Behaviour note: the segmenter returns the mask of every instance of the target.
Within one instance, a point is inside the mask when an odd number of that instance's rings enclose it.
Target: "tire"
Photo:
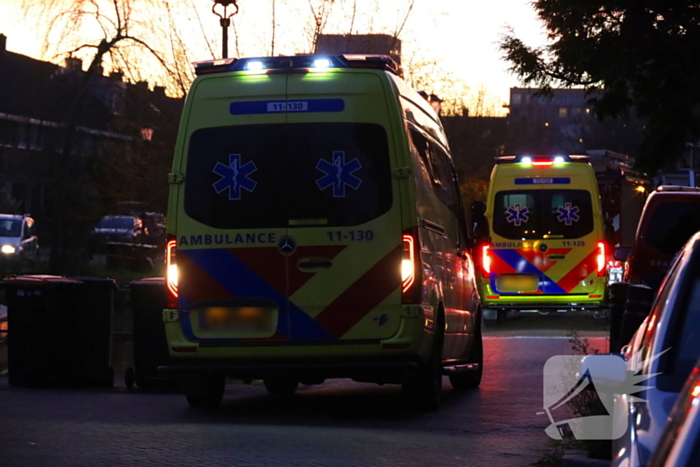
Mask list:
[[[455,374],[449,376],[450,383],[455,390],[462,390],[478,388],[482,379],[483,369],[483,343],[481,330],[479,328],[474,337],[474,342],[469,356],[468,363],[478,364],[478,370],[469,371]]]
[[[225,386],[225,378],[221,377],[217,378],[212,377],[207,380],[206,386],[202,391],[195,393],[185,394],[188,404],[193,408],[213,408],[218,407],[222,400]]]
[[[264,386],[271,395],[280,396],[290,396],[294,394],[298,388],[299,382],[298,380],[291,377],[281,376],[264,378]]]
[[[443,317],[438,322],[437,327],[438,331],[435,335],[432,349],[428,359],[410,378],[410,379],[402,384],[402,389],[412,405],[420,410],[431,411],[435,410],[439,407],[442,390],[442,378],[443,374],[442,355],[444,336],[444,330]]]
[[[132,389],[134,385],[135,381],[135,371],[133,367],[128,367],[125,372],[124,379],[125,384],[128,389]]]

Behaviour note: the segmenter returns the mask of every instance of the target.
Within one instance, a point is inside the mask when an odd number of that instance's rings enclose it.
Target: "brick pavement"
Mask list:
[[[11,388],[4,377],[0,377],[0,463],[3,467],[28,466],[233,466],[520,466],[529,465],[544,456],[551,446],[543,431],[548,421],[534,414],[542,408],[542,366],[550,355],[568,352],[570,346],[565,339],[487,339],[485,372],[482,389],[463,394],[454,393],[445,378],[443,406],[435,413],[414,412],[407,407],[398,387],[355,383],[348,380],[331,380],[320,386],[304,387],[291,399],[271,398],[260,385],[229,384],[222,406],[218,410],[200,411],[190,409],[180,394],[127,390],[120,379],[113,390]]]

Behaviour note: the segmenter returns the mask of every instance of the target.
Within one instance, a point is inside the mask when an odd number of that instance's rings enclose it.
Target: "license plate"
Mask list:
[[[501,275],[497,277],[497,287],[500,292],[534,292],[538,290],[539,282],[539,278],[535,275],[523,274],[515,275]]]
[[[265,331],[271,327],[273,323],[273,310],[263,307],[208,307],[199,310],[201,329],[211,331],[257,332]]]

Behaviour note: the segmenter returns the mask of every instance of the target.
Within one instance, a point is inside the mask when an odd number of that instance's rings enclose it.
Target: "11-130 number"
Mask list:
[[[374,238],[374,234],[372,230],[356,230],[347,232],[339,231],[328,231],[327,235],[330,241],[370,241]]]

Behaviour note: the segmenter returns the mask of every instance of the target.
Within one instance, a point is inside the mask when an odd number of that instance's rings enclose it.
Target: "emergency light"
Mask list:
[[[268,74],[291,73],[307,73],[316,70],[325,70],[333,68],[363,68],[376,69],[388,71],[401,77],[400,69],[394,60],[389,55],[355,54],[344,54],[342,55],[305,55],[245,58],[238,59],[234,58],[221,59],[193,62],[196,76],[215,73],[246,71],[252,73]]]
[[[518,163],[524,166],[533,167],[545,167],[560,166],[570,162],[581,162],[588,163],[590,159],[590,156],[584,155],[520,155],[516,156],[504,156],[496,157],[496,164],[513,163]]]

